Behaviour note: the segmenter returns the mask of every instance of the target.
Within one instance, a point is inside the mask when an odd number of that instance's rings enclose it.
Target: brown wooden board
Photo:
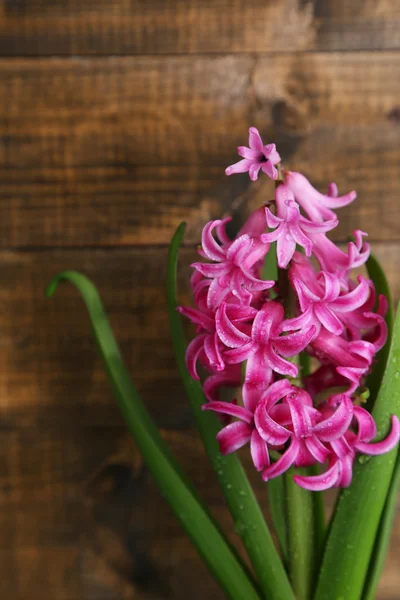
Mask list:
[[[171,53],[243,53],[286,52],[302,50],[371,50],[400,48],[400,9],[395,0],[253,0],[246,2],[219,0],[181,0],[166,2],[159,0],[142,1],[136,0],[66,0],[5,0],[0,7],[0,55],[7,56],[160,54]]]
[[[343,240],[354,227],[368,230],[373,240],[398,240],[400,157],[400,63],[397,52],[375,53],[322,54],[276,55],[266,58],[240,57],[158,57],[33,60],[0,60],[0,200],[1,204],[0,243],[1,247],[158,244],[168,242],[177,223],[184,219],[191,223],[189,241],[197,241],[204,221],[238,205],[237,199],[250,184],[247,175],[225,178],[224,167],[237,160],[236,145],[246,143],[249,124],[258,125],[266,140],[276,140],[287,167],[303,170],[322,190],[334,178],[342,191],[357,188],[359,200],[341,212],[342,220],[335,236]],[[266,177],[262,178],[263,199],[269,199],[274,186]]]

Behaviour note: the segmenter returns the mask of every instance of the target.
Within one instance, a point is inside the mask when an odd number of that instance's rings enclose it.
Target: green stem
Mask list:
[[[315,468],[304,469],[292,469],[284,475],[285,484],[287,515],[288,567],[291,581],[297,600],[309,600],[312,596],[315,579],[316,567],[320,560],[325,528],[324,519],[324,508],[322,495],[300,488],[293,480],[293,475],[301,472],[308,475],[315,474]],[[279,294],[284,304],[286,318],[294,317],[296,309],[296,301],[289,280],[287,271],[280,268],[278,272]],[[295,385],[302,385],[304,378],[308,373],[309,367],[308,357],[304,354],[294,358],[300,371]]]
[[[259,582],[262,591],[266,598],[273,600],[294,600],[293,591],[265,520],[250,484],[236,454],[222,457],[215,437],[222,426],[214,414],[200,409],[205,401],[201,385],[189,376],[185,362],[186,344],[180,316],[177,311],[176,276],[177,258],[184,231],[184,224],[180,224],[171,242],[168,257],[167,294],[170,325],[174,349],[178,367],[194,414],[205,449],[214,468],[222,491],[233,519],[237,534],[241,537]]]
[[[311,474],[303,469],[293,469],[285,475],[286,500],[287,508],[288,538],[289,570],[290,576],[297,600],[310,600],[315,579],[315,568],[318,558],[318,545],[316,541],[316,531],[314,510],[315,506],[313,493],[299,487],[292,479],[294,474]]]
[[[94,335],[121,412],[149,469],[152,473],[167,501],[206,563],[229,597],[234,600],[260,600],[258,595],[234,551],[226,541],[216,525],[199,500],[195,492],[162,439],[134,387],[124,363],[96,289],[88,279],[79,273],[72,271],[66,271],[56,276],[51,282],[46,292],[47,296],[52,296],[61,281],[69,281],[80,291],[87,307],[91,321]]]

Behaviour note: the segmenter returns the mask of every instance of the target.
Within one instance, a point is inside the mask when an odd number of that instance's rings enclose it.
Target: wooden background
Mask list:
[[[176,225],[185,218],[190,226],[181,262],[182,301],[188,301],[187,274],[203,222],[232,210],[237,221],[273,193],[267,177],[250,186],[247,176],[224,178],[224,167],[236,159],[236,145],[246,143],[248,125],[257,125],[267,140],[275,140],[287,166],[304,171],[321,190],[333,179],[342,191],[358,189],[358,201],[342,211],[337,239],[343,242],[355,227],[368,230],[375,252],[386,265],[396,300],[400,297],[399,257],[400,253],[400,5],[398,0],[102,0],[0,0],[0,593],[10,600],[100,600],[213,599],[223,598],[156,490],[120,418],[94,348],[84,308],[76,292],[65,285],[50,302],[42,293],[51,276],[62,268],[79,268],[97,283],[136,384],[169,442],[217,515],[230,527],[215,481],[202,452],[174,365],[168,331],[164,295],[166,246]],[[383,600],[400,599],[400,522],[398,518],[379,596]],[[264,504],[266,490],[258,483]]]

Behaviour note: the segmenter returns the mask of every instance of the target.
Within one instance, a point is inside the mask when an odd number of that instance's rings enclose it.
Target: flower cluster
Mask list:
[[[187,367],[192,377],[198,379],[198,362],[208,373],[203,385],[207,402],[203,408],[220,414],[223,425],[218,437],[221,453],[228,454],[249,443],[253,463],[265,481],[278,476],[293,466],[325,465],[323,473],[315,475],[297,475],[293,478],[299,486],[312,490],[323,490],[333,486],[346,487],[350,485],[353,465],[357,453],[373,455],[387,452],[396,446],[400,438],[400,421],[393,415],[391,431],[384,441],[372,442],[377,432],[373,418],[361,404],[361,391],[376,354],[387,341],[385,318],[388,303],[383,295],[377,298],[373,282],[360,275],[354,280],[352,270],[365,264],[370,251],[363,232],[356,229],[346,251],[341,250],[325,235],[339,224],[334,210],[349,204],[356,198],[355,191],[339,197],[336,184],[330,184],[327,195],[319,193],[302,174],[274,168],[281,161],[274,144],[263,145],[257,129],[250,128],[249,148],[238,147],[243,160],[227,169],[228,174],[248,171],[252,180],[256,179],[260,169],[276,181],[274,210],[263,206],[252,214],[233,241],[228,237],[225,228],[229,218],[210,222],[204,227],[199,253],[203,260],[192,265],[194,271],[191,281],[196,308],[180,306],[179,311],[196,325],[197,335],[187,348]],[[262,273],[266,255],[275,251],[279,275],[277,280],[264,279]],[[310,355],[317,366],[310,375],[301,374],[295,358],[302,352]],[[225,388],[235,389],[236,398],[232,400],[221,399]]]

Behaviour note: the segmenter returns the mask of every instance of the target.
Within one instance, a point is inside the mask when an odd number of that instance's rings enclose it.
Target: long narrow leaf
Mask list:
[[[201,385],[189,376],[185,362],[186,343],[180,317],[177,311],[176,280],[176,273],[178,252],[183,238],[185,225],[180,224],[171,242],[168,259],[167,296],[171,331],[177,363],[206,451],[212,463],[233,519],[236,531],[242,539],[264,594],[271,600],[294,600],[293,592],[265,521],[250,484],[236,455],[221,456],[215,436],[221,427],[214,415],[207,411],[202,411],[201,407],[205,401]]]
[[[287,565],[288,559],[288,542],[287,519],[287,512],[285,488],[285,477],[281,476],[273,479],[267,483],[267,487],[269,506],[271,516],[274,526],[275,531],[277,536],[282,557],[285,565]]]
[[[376,536],[393,474],[396,449],[387,454],[370,458],[360,457],[355,464],[352,484],[350,488],[341,492],[330,529],[316,593],[315,600],[325,600],[329,598],[347,598],[357,600],[361,597],[366,578]],[[387,434],[390,414],[400,415],[400,388],[399,384],[400,368],[400,312],[398,309],[395,323],[392,343],[383,380],[373,411],[380,438]]]
[[[397,506],[397,500],[400,484],[400,453],[398,452],[395,468],[385,504],[374,546],[374,548],[368,571],[368,575],[363,594],[363,600],[374,600],[376,597],[376,593],[383,568],[392,532],[392,528]]]
[[[385,369],[389,352],[393,332],[394,314],[391,292],[384,272],[379,262],[375,256],[371,255],[367,262],[367,268],[370,279],[374,282],[377,295],[382,294],[388,299],[389,307],[385,319],[388,329],[388,339],[386,344],[377,354],[375,358],[373,369],[367,379],[366,384],[370,392],[366,407],[370,411],[372,411],[379,389]]]
[[[69,281],[79,290],[88,310],[95,338],[120,409],[144,459],[157,482],[164,496],[206,563],[230,598],[237,600],[259,600],[258,595],[232,550],[207,512],[203,507],[173,458],[146,410],[132,383],[115,340],[99,296],[93,284],[84,275],[71,271],[66,271],[54,277],[47,290],[47,295],[51,296],[61,281]]]

